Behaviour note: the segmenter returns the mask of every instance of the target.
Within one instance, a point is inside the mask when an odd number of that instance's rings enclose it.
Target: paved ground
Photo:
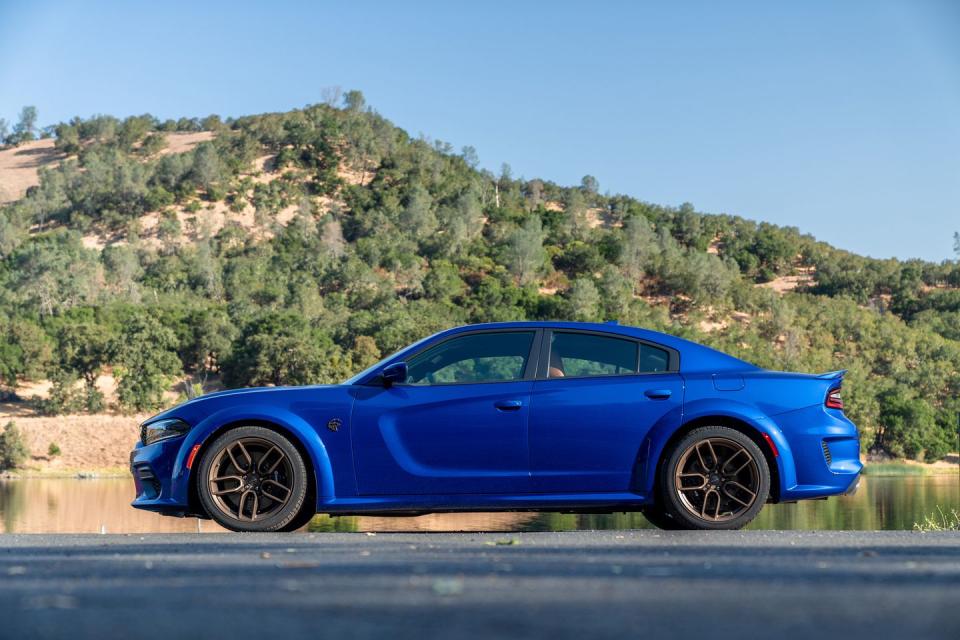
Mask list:
[[[537,637],[552,638],[818,638],[960,638],[960,534],[899,532],[602,532],[495,534],[87,535],[0,535],[0,638],[277,638],[288,637],[385,638]]]

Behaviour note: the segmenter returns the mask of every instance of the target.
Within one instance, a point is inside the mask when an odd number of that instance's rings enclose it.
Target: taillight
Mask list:
[[[828,392],[825,402],[825,406],[829,408],[840,409],[844,408],[840,387],[836,387]]]

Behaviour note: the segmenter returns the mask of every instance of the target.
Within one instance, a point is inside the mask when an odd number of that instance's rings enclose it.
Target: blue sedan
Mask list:
[[[842,494],[855,489],[861,469],[858,430],[844,415],[841,395],[842,371],[816,375],[768,371],[712,349],[662,333],[620,325],[564,322],[512,322],[459,327],[425,338],[338,385],[241,389],[201,396],[144,421],[131,461],[137,496],[132,506],[169,515],[208,517],[236,531],[289,531],[303,526],[315,513],[409,515],[445,511],[540,511],[589,512],[641,511],[657,526],[670,529],[736,529],[744,526],[769,502],[787,502]]]

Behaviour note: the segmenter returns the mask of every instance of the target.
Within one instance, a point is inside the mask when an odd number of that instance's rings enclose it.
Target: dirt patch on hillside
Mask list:
[[[214,139],[216,133],[209,131],[203,131],[199,132],[177,133],[165,133],[166,145],[164,149],[160,151],[160,155],[164,155],[182,153],[189,151],[199,144]]]
[[[762,283],[756,286],[769,289],[781,294],[800,288],[810,286],[814,283],[813,274],[806,273],[806,274],[784,276],[776,278],[768,282]]]
[[[129,462],[129,454],[138,438],[138,424],[148,416],[94,415],[78,415],[47,417],[20,415],[7,409],[3,424],[12,419],[21,432],[31,455],[21,471],[48,474],[98,471],[125,472]],[[48,455],[50,444],[55,444],[60,450],[60,455]]]
[[[0,151],[0,204],[12,202],[23,197],[29,187],[39,184],[38,168],[55,164],[63,160],[67,156],[55,149],[53,138],[23,143],[19,146]]]

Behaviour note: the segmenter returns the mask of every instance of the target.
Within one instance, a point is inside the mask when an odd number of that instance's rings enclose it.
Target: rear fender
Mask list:
[[[325,446],[314,428],[296,414],[280,409],[260,410],[256,407],[228,407],[209,416],[199,423],[189,432],[184,440],[175,460],[172,473],[173,498],[179,503],[187,504],[189,494],[191,470],[186,468],[186,462],[191,452],[196,445],[202,446],[208,443],[210,436],[222,427],[234,423],[265,423],[274,425],[298,440],[309,457],[315,476],[315,480],[318,491],[318,500],[335,497],[335,491],[332,466]],[[198,466],[200,461],[195,461],[194,467]]]
[[[684,404],[682,422],[680,427],[667,423],[656,424],[649,432],[641,450],[640,461],[640,476],[641,484],[637,489],[642,492],[652,492],[655,485],[658,465],[672,436],[684,426],[710,418],[717,418],[720,423],[725,419],[742,423],[759,434],[766,434],[773,442],[779,455],[774,457],[780,482],[780,493],[790,487],[795,486],[797,482],[793,456],[789,444],[778,426],[767,416],[752,406],[730,400],[707,399]]]

